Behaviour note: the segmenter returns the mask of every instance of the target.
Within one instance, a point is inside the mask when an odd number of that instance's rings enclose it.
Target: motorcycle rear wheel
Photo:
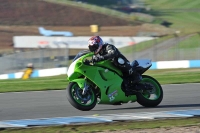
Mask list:
[[[137,102],[141,105],[145,107],[155,107],[160,104],[163,98],[163,92],[162,88],[160,84],[157,80],[150,76],[144,75],[142,75],[143,80],[142,81],[143,83],[147,83],[151,85],[153,87],[153,91],[151,93],[148,91],[143,91],[142,93],[138,93],[137,96]]]
[[[67,98],[71,105],[77,109],[81,110],[82,111],[88,111],[92,109],[96,106],[97,102],[97,98],[93,90],[92,89],[88,90],[86,94],[84,95],[82,95],[82,91],[84,91],[80,88],[79,88],[78,84],[75,82],[70,82],[66,90],[67,94]]]

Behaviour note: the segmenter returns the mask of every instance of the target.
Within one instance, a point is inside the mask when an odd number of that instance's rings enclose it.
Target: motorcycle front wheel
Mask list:
[[[83,90],[83,89],[80,88],[76,82],[70,82],[66,90],[67,94],[67,98],[71,105],[77,109],[81,110],[82,111],[88,111],[92,109],[96,106],[97,102],[97,98],[93,90],[91,89],[88,90],[84,95],[82,94]]]
[[[138,93],[137,96],[137,102],[141,105],[145,107],[154,107],[160,104],[163,98],[163,92],[162,88],[160,84],[157,80],[150,76],[146,75],[142,75],[142,79],[143,78],[141,82],[146,83],[151,85],[153,89],[151,91],[145,90],[141,93]]]

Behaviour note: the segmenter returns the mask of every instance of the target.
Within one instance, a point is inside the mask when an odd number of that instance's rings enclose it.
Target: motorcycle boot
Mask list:
[[[120,68],[123,73],[123,85],[122,89],[124,92],[126,96],[133,95],[133,94],[137,94],[139,92],[143,92],[143,90],[147,88],[147,87],[143,85],[144,84],[139,82],[142,80],[142,75],[137,72],[137,68],[139,65],[139,64],[136,59],[131,63],[127,60],[126,60],[123,58],[120,57],[115,60],[114,61],[115,65],[120,67]]]
[[[143,92],[145,90],[152,91],[153,88],[152,85],[151,85],[147,83],[143,83],[141,82],[142,78],[142,77],[139,73],[135,73],[134,78],[132,82],[133,86],[132,87],[132,91],[135,92]]]
[[[124,75],[123,76],[124,82],[123,80],[124,86],[123,92],[124,91],[126,96],[134,94],[132,93],[140,90],[136,90],[140,88],[135,86],[136,84],[137,83],[141,81],[141,77],[139,73],[136,72],[136,67],[139,65],[137,61],[136,60],[134,61],[130,64],[130,62],[122,60],[121,58],[118,58],[118,61],[117,61],[119,65],[120,67],[121,65],[121,69]]]
[[[132,70],[134,69],[130,69],[129,72],[129,74],[126,74],[125,78],[124,76],[124,84],[126,89],[125,90],[125,94],[126,96],[136,94],[136,93],[141,91],[141,87],[139,85],[138,87],[140,80],[141,82],[141,78],[142,79],[140,74],[139,74],[135,71]]]

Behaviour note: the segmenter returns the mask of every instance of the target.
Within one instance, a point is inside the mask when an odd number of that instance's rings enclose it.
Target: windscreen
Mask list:
[[[90,53],[90,51],[88,50],[85,50],[81,51],[77,54],[73,60],[73,62],[80,57],[88,53]]]

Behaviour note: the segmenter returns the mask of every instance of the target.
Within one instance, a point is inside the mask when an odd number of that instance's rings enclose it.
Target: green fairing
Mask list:
[[[83,56],[76,62],[75,67],[74,73],[68,77],[68,80],[71,82],[77,82],[80,88],[84,88],[85,79],[83,78],[80,79],[80,76],[83,75],[86,77],[100,88],[101,92],[101,99],[99,103],[100,104],[110,104],[118,102],[125,103],[129,102],[127,101],[131,101],[133,102],[137,100],[135,95],[127,97],[125,95],[121,88],[121,86],[123,79],[121,78],[122,74],[123,73],[119,70],[114,66],[113,66],[111,62],[106,60],[107,61],[102,61],[95,64],[94,66],[90,65],[85,65],[83,62],[86,57],[90,57],[94,54],[92,53],[90,53]]]
[[[84,87],[85,79],[75,79],[71,82],[76,82],[81,89],[85,88]]]

